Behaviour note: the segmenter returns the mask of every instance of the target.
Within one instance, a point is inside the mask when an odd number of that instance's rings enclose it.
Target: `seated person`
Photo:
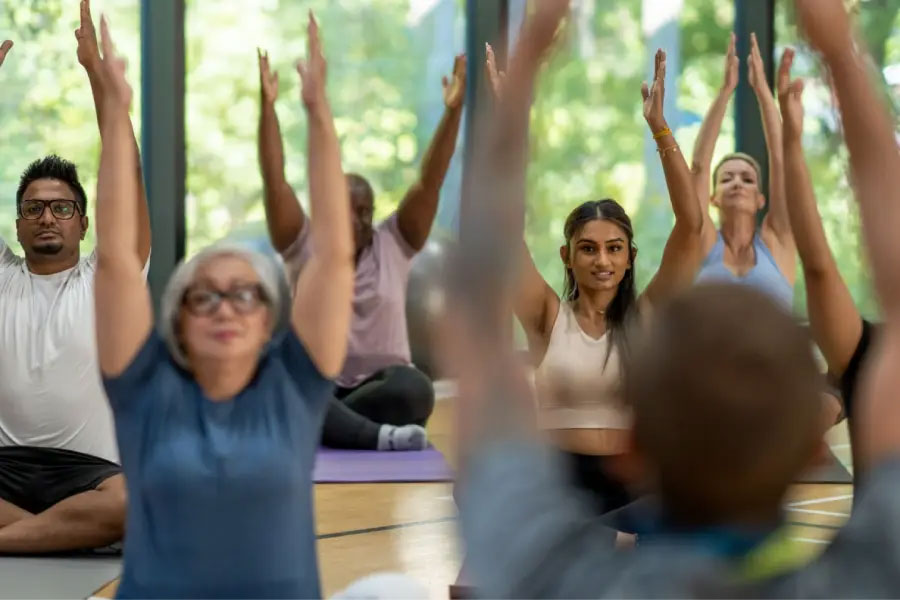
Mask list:
[[[768,212],[758,228],[758,214],[767,204],[762,188],[762,171],[756,160],[744,153],[733,153],[724,157],[712,171],[712,192],[710,192],[710,167],[714,149],[729,100],[737,85],[739,61],[735,52],[735,38],[732,34],[726,61],[726,77],[720,93],[708,112],[695,144],[693,160],[694,184],[704,217],[703,235],[703,254],[705,259],[697,275],[697,282],[722,281],[747,285],[766,292],[781,303],[786,310],[791,310],[796,272],[796,249],[787,215],[781,142],[782,127],[774,97],[766,80],[764,64],[755,36],[751,36],[751,52],[747,61],[748,82],[753,89],[759,105],[769,158],[769,187]],[[709,212],[710,205],[719,209],[721,227],[717,230]]]
[[[123,536],[125,513],[125,486],[120,467],[113,424],[99,374],[94,323],[94,278],[96,254],[81,259],[79,246],[89,226],[86,195],[73,164],[54,155],[31,163],[23,175],[16,196],[16,229],[25,257],[20,259],[0,238],[0,354],[0,553],[41,553],[101,547],[117,542]],[[82,5],[82,24],[78,32],[78,58],[89,75],[98,110],[103,103],[103,84],[98,75],[99,52],[86,0]],[[150,229],[146,202],[141,195],[136,246],[146,270],[150,249]],[[0,50],[0,65],[13,44],[5,42]]]
[[[356,269],[353,314],[346,364],[336,381],[338,388],[325,416],[321,442],[328,447],[380,450],[422,450],[428,445],[424,427],[433,410],[434,394],[431,380],[412,365],[406,319],[406,290],[412,258],[425,246],[437,209],[440,189],[455,148],[465,90],[465,57],[457,57],[451,81],[444,80],[445,112],[423,161],[419,179],[410,189],[396,212],[374,228],[372,224],[374,196],[369,182],[359,175],[348,174],[356,247]],[[285,176],[283,144],[274,105],[278,90],[278,80],[269,67],[268,55],[259,54],[261,85],[260,160],[265,187],[265,202],[270,241],[286,262],[290,287],[294,289],[299,271],[311,255],[308,220]]]

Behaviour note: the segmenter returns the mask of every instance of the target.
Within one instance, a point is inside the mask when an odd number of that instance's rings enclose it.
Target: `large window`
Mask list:
[[[376,220],[393,211],[416,176],[419,162],[443,110],[441,76],[451,72],[454,55],[464,48],[464,3],[454,0],[187,0],[187,105],[188,173],[187,224],[189,253],[224,236],[265,239],[265,221],[257,156],[259,93],[256,47],[267,49],[281,82],[277,108],[284,136],[287,177],[306,206],[305,121],[299,97],[299,78],[293,65],[305,52],[307,10],[314,10],[320,22],[328,66],[328,90],[341,142],[345,170],[361,173],[371,181],[376,195]],[[444,188],[438,226],[447,222],[459,192],[461,143]]]
[[[0,236],[18,253],[15,232],[15,195],[20,175],[31,161],[53,152],[76,163],[88,197],[89,215],[93,214],[99,152],[99,134],[87,75],[77,61],[74,32],[79,22],[79,2],[69,0],[17,0],[0,4],[0,39],[13,39],[15,46],[0,69],[0,131],[2,135],[0,146]],[[131,119],[138,128],[140,119],[139,0],[93,0],[92,7],[98,29],[101,12],[108,16],[119,51],[129,60],[128,78],[136,93]],[[81,250],[88,251],[93,245],[93,228],[90,228]]]
[[[877,315],[877,305],[869,278],[860,233],[858,213],[848,181],[848,162],[835,99],[818,57],[800,39],[789,2],[782,0],[777,4],[776,23],[776,54],[779,58],[787,45],[797,49],[794,74],[804,78],[805,137],[804,146],[822,218],[832,251],[841,272],[862,312],[869,316]],[[895,116],[900,108],[900,4],[897,0],[866,1],[853,0],[854,11],[858,27],[875,63],[875,69],[885,83],[885,95],[893,105]],[[805,292],[801,276],[798,281],[797,308],[805,313]]]
[[[548,282],[560,289],[563,276],[558,250],[563,241],[563,223],[570,210],[584,201],[609,197],[621,203],[633,220],[639,252],[637,263],[639,283],[642,287],[657,268],[673,219],[659,159],[642,115],[641,82],[652,78],[653,54],[658,46],[668,51],[666,116],[688,160],[700,123],[723,81],[725,52],[734,18],[734,0],[576,0],[573,5],[573,24],[561,51],[553,58],[552,68],[540,79],[532,121],[532,160],[530,164],[527,239],[538,268]],[[717,157],[734,149],[734,122],[729,108],[716,149]]]

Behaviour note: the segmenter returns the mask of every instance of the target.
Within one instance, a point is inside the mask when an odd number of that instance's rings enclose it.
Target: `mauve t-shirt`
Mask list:
[[[363,251],[356,266],[352,319],[346,360],[342,371],[336,380],[337,385],[346,388],[355,387],[377,372],[391,366],[412,364],[406,318],[406,292],[411,263],[416,252],[403,237],[398,227],[396,212],[375,227],[371,245]],[[312,255],[309,220],[307,219],[297,239],[281,254],[286,265],[288,280],[293,291],[302,268]]]

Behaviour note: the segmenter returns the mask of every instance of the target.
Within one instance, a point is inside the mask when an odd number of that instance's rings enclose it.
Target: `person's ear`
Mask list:
[[[569,249],[567,244],[560,246],[559,252],[560,257],[565,267],[571,268],[570,259],[570,254]]]
[[[89,218],[86,216],[82,216],[80,219],[81,231],[80,239],[84,241],[89,225]]]

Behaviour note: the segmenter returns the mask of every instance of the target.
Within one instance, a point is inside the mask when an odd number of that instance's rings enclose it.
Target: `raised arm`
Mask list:
[[[0,45],[0,67],[2,67],[7,55],[13,46],[13,42],[10,40],[4,40]],[[0,263],[2,263],[12,259],[12,254],[1,237],[0,238]]]
[[[140,184],[137,167],[138,159],[129,117],[132,91],[125,78],[125,61],[115,55],[107,24],[104,18],[101,23],[102,56],[98,69],[104,89],[102,119],[100,125],[102,146],[98,179],[96,218],[96,242],[97,266],[95,276],[95,307],[98,351],[101,372],[106,376],[118,376],[131,363],[152,328],[152,312],[149,294],[142,273],[144,264],[134,242],[138,235],[138,205],[140,201]]]
[[[451,326],[445,339],[455,363],[450,367],[459,374],[461,394],[459,409],[458,448],[463,452],[475,449],[480,443],[490,441],[484,436],[496,423],[501,430],[534,418],[527,385],[523,385],[521,366],[506,335],[508,319],[518,288],[521,237],[524,219],[524,193],[527,158],[527,127],[535,78],[545,53],[552,43],[558,24],[568,8],[568,0],[542,0],[523,27],[496,111],[481,109],[477,115],[475,155],[466,176],[460,214],[460,236],[458,250],[451,265],[449,283]],[[511,404],[503,400],[516,398]]]
[[[693,178],[684,158],[663,114],[666,66],[666,53],[658,49],[655,58],[654,80],[651,87],[644,83],[642,89],[644,116],[657,143],[672,206],[675,216],[675,223],[665,246],[660,267],[641,297],[642,304],[654,305],[690,286],[693,282],[702,254],[701,235],[704,223],[701,208],[697,201]]]
[[[841,0],[795,0],[799,22],[812,45],[821,52],[830,69],[840,109],[856,196],[859,201],[864,233],[871,263],[874,283],[882,306],[884,325],[871,360],[858,407],[858,435],[852,439],[864,467],[900,455],[900,403],[896,400],[900,389],[900,289],[900,189],[900,156],[889,111],[877,89],[865,55],[854,39],[849,20]]]
[[[414,250],[420,250],[425,244],[430,233],[438,206],[440,191],[456,146],[465,96],[467,63],[464,54],[456,57],[451,78],[443,78],[443,90],[445,110],[440,122],[422,161],[418,179],[408,191],[398,210],[398,227],[405,240]]]
[[[725,73],[722,86],[705,117],[694,145],[691,169],[694,185],[704,221],[704,238],[712,244],[715,240],[715,227],[709,214],[711,165],[716,143],[718,139],[729,102],[738,84],[739,60],[736,54],[736,35],[731,33],[725,60]]]
[[[519,273],[514,301],[514,311],[527,336],[529,349],[535,362],[539,362],[546,350],[554,322],[558,312],[560,300],[553,288],[544,280],[534,263],[532,256],[524,240],[524,231],[520,239],[514,242],[519,248]],[[498,69],[493,48],[487,43],[486,48],[486,78],[492,92],[495,107],[502,109],[505,92],[506,73]],[[527,149],[529,126],[527,114],[519,128],[512,132],[514,147]],[[517,102],[526,102],[530,108],[532,89],[526,89],[521,93],[528,93],[528,98],[518,98]],[[524,185],[522,195],[521,202],[524,202]]]
[[[784,183],[784,170],[781,117],[765,75],[764,63],[758,45],[755,33],[751,35],[751,53],[748,59],[749,82],[755,93],[760,110],[767,149],[769,169],[769,209],[763,224],[763,232],[770,230],[782,248],[788,251],[791,257],[791,265],[794,264],[794,242],[787,210]],[[792,281],[794,277],[788,277]]]
[[[259,133],[259,161],[264,187],[264,203],[270,240],[273,246],[279,253],[285,251],[297,238],[304,224],[305,216],[301,206],[285,175],[285,164],[283,143],[280,126],[275,108],[279,84],[277,72],[273,73],[270,66],[268,53],[258,49],[258,59],[260,75],[260,93],[261,99]]]
[[[105,98],[107,92],[101,71],[101,61],[95,27],[92,18],[90,7],[90,0],[80,0],[80,26],[75,32],[77,43],[77,57],[88,76],[94,101],[98,126],[102,128],[104,120]],[[136,167],[138,181],[137,234],[135,238],[137,251],[142,263],[146,264],[151,251],[151,230],[149,213],[143,181],[139,152],[134,130],[129,117],[129,125],[131,132],[131,138],[138,156]]]
[[[8,53],[12,48],[14,44],[11,40],[4,40],[0,46],[0,65],[1,67]]]
[[[790,199],[787,205],[791,228],[800,257],[807,291],[807,308],[813,337],[826,359],[830,372],[839,377],[844,373],[859,341],[862,331],[862,321],[830,250],[817,207],[813,188],[802,145],[803,121],[804,116],[802,102],[803,80],[791,81],[789,74],[795,51],[786,49],[779,68],[777,86],[783,124],[783,154],[786,197]]]
[[[349,193],[341,164],[340,148],[325,90],[326,66],[320,43],[318,26],[311,12],[309,18],[307,60],[299,62],[297,67],[302,83],[302,99],[307,113],[308,133],[307,157],[311,218],[311,239],[313,255],[301,271],[294,296],[291,321],[296,332],[305,345],[312,359],[324,376],[333,377],[339,374],[345,358],[350,324],[354,274],[354,244],[352,235]]]

